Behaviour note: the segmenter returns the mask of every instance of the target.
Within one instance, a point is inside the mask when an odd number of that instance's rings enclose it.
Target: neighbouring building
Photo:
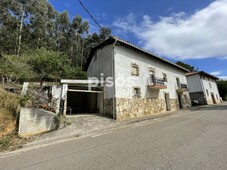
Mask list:
[[[87,107],[84,111],[98,111],[101,113],[107,114],[118,120],[148,115],[157,114],[167,111],[173,111],[181,108],[190,107],[191,103],[188,90],[186,77],[185,74],[189,71],[173,63],[148,52],[125,41],[112,36],[91,50],[86,67],[88,77],[96,77],[105,82],[104,87],[100,86],[96,87],[89,92],[88,88],[89,80],[83,82],[81,81],[77,81],[63,80],[62,83],[68,86],[68,96],[65,103],[65,108],[72,108],[75,106],[80,111]],[[108,86],[112,83],[108,83],[111,79],[113,83],[113,86]]]
[[[198,101],[200,105],[201,104],[205,105],[208,104],[216,104],[221,102],[221,100],[216,82],[218,79],[218,78],[205,72],[201,71],[197,72],[188,73],[186,74],[189,90],[191,100],[194,101]]]

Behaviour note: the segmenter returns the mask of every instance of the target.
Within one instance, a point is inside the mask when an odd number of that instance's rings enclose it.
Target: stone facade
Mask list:
[[[186,108],[191,107],[191,100],[187,92],[187,96],[186,93],[183,93],[181,96],[182,108]]]
[[[109,99],[104,99],[104,106],[105,114],[111,116],[113,119],[114,117],[114,113],[113,115],[114,111],[113,113],[114,108],[113,105],[114,107],[114,102],[112,101],[115,101],[111,98]]]
[[[156,115],[161,113],[166,112],[166,103],[164,99],[148,99],[132,98],[134,99],[126,98],[117,98],[116,101],[116,119],[118,120],[122,120],[130,118],[146,116],[147,115]],[[179,108],[179,104],[177,100],[173,99],[170,99],[171,109],[171,111],[177,110]]]
[[[171,111],[175,111],[179,109],[179,103],[177,99],[170,99],[171,109]]]

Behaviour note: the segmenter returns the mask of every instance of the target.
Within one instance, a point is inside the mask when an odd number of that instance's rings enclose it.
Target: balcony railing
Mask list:
[[[163,78],[153,77],[149,77],[148,80],[148,87],[150,88],[159,89],[163,89],[167,88],[166,84]]]
[[[181,89],[188,89],[188,88],[187,84],[182,84],[180,85]]]
[[[188,91],[188,87],[187,84],[183,84],[181,83],[177,85],[177,92],[179,93],[183,93],[184,91]]]

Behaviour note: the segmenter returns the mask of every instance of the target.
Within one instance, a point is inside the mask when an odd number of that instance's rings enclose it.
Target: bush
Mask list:
[[[13,114],[15,115],[13,116],[17,116],[19,108],[18,109],[19,103],[19,97],[15,94],[13,94],[9,93],[2,89],[0,89],[0,108],[4,109],[12,113]]]

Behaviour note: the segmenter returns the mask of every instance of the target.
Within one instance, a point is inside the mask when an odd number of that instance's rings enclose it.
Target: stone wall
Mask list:
[[[161,113],[166,112],[166,103],[164,99],[144,99],[136,98],[132,99],[128,98],[117,98],[116,101],[116,119],[118,120],[122,120],[137,117],[141,117],[147,115],[156,115]],[[177,100],[173,99],[170,99],[171,109],[171,111],[177,110],[179,108],[179,104]]]
[[[30,136],[34,135],[39,134],[53,130],[57,127],[56,115],[54,113],[43,110],[38,109],[26,108],[21,108],[19,122],[19,130],[18,134],[21,136],[25,137],[26,136]]]
[[[177,99],[170,99],[171,109],[171,111],[175,111],[179,109],[179,103]]]
[[[182,107],[185,108],[191,107],[191,100],[189,96],[189,93],[188,92],[184,92],[181,96]]]
[[[110,117],[114,118],[113,109],[114,111],[113,105],[114,105],[113,101],[115,101],[111,98],[109,99],[104,99],[104,111],[106,112],[103,112],[107,115],[112,116]]]

